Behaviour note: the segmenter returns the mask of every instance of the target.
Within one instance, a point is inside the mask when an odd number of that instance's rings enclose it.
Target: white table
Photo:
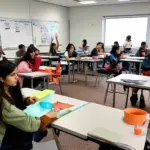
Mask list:
[[[139,75],[127,74],[122,74],[118,76],[110,79],[108,80],[107,81],[107,87],[104,100],[104,103],[106,103],[107,98],[107,94],[110,93],[113,93],[113,107],[115,107],[115,94],[118,93],[122,94],[124,93],[116,92],[116,87],[117,83],[119,85],[125,86],[127,87],[127,91],[126,95],[127,93],[125,108],[126,108],[128,103],[129,89],[130,87],[135,88],[143,89],[148,90],[150,90],[150,77],[146,76]],[[132,80],[130,79],[135,80],[146,81],[148,81],[143,84],[142,85],[138,84],[129,83],[121,81],[121,79],[127,79]],[[109,86],[110,84],[114,84],[114,87],[113,92],[111,91],[109,91]]]
[[[145,57],[126,57],[126,59],[131,59],[140,60],[144,60]]]
[[[20,57],[12,56],[4,56],[8,59],[12,59],[16,60],[20,59]]]
[[[87,104],[89,103],[81,100],[80,100],[72,98],[69,97],[56,94],[54,94],[51,100],[53,102],[57,102],[58,101],[63,103],[67,103],[73,105],[82,105]],[[40,91],[38,90],[27,88],[22,88],[21,91],[22,91],[22,95],[25,97],[28,97],[33,95],[38,92]]]
[[[85,105],[89,103],[84,101],[83,101],[68,97],[56,94],[54,94],[51,99],[51,102],[56,102],[58,101],[63,103],[67,103],[73,105],[77,105],[81,106],[79,105]],[[28,97],[33,95],[38,92],[40,91],[38,90],[36,90],[28,88],[23,88],[21,89],[23,97]],[[57,147],[61,149],[61,146],[57,137],[55,134],[56,130],[54,129],[53,128],[54,138],[56,142],[57,146]],[[55,123],[54,121],[52,125],[55,125]],[[78,111],[80,110],[75,110]]]
[[[52,124],[52,127],[59,131],[62,131],[87,141],[88,140],[90,140],[95,142],[97,141],[96,140],[91,137],[88,136],[88,132],[92,130],[97,127],[102,127],[106,128],[106,129],[117,133],[121,135],[121,141],[117,141],[132,146],[138,150],[143,150],[145,144],[147,132],[148,122],[145,123],[142,129],[144,134],[141,136],[135,136],[133,132],[134,127],[125,123],[123,120],[124,113],[123,110],[116,109],[92,103],[86,104],[88,103],[86,102],[60,95],[54,94],[53,98],[52,96],[52,100],[56,101],[57,100],[65,103],[69,103],[74,105],[87,104],[86,106],[63,117],[56,121]],[[27,88],[22,88],[22,93],[24,97],[32,96],[34,94],[38,92],[38,90],[31,89]],[[106,141],[107,143],[107,139],[105,139]],[[98,143],[100,142],[98,141],[96,142]]]
[[[44,59],[56,59],[60,57],[58,56],[47,56],[39,55]]]
[[[51,65],[53,60],[54,62],[56,58],[56,60],[59,59],[59,56],[52,56],[46,55],[48,56],[39,55],[43,58],[41,59],[48,59],[49,65]]]
[[[141,67],[143,60],[141,59],[132,59],[132,57],[127,57],[129,58],[123,58],[118,61],[123,62],[127,62],[131,63],[136,64],[138,63],[139,65],[139,74],[141,74]],[[131,70],[133,69],[131,68],[129,68],[130,73],[131,72],[133,72]],[[139,56],[139,58],[140,58],[140,57]]]
[[[92,59],[92,57],[84,57],[80,58],[71,58],[70,61],[73,62],[78,62],[78,66],[79,66],[80,61],[81,62],[85,64],[84,67],[85,65],[84,69],[85,79],[85,85],[87,85],[87,64],[89,63],[93,63],[94,64],[98,62],[99,62],[103,61],[99,59],[95,60],[97,59]],[[74,78],[74,66],[73,68],[73,80]],[[78,68],[79,68],[80,67],[78,67]]]
[[[130,145],[138,150],[143,150],[145,144],[147,132],[148,123],[147,121],[143,127],[143,130],[144,134],[140,136],[137,136],[133,134],[134,126],[127,125],[123,120],[124,112],[121,110],[108,107],[92,103],[90,103],[81,109],[65,116],[56,121],[52,124],[52,127],[64,132],[68,133],[84,140],[89,140],[94,141],[92,137],[88,137],[88,132],[96,128],[97,127],[102,127],[106,128],[106,129],[117,133],[121,135],[121,140],[119,141],[118,142]],[[107,139],[103,139],[106,140],[107,143]],[[97,139],[97,143],[99,142]]]
[[[56,70],[56,67],[51,67],[45,66],[41,66],[40,65],[39,70],[44,70],[49,69]]]
[[[18,75],[22,77],[27,78],[31,80],[31,87],[33,90],[33,80],[36,78],[43,78],[44,82],[44,86],[46,89],[45,82],[45,78],[47,78],[48,79],[51,74],[50,73],[36,72],[32,72],[30,73],[19,73]],[[47,89],[48,87],[48,81],[47,83]]]

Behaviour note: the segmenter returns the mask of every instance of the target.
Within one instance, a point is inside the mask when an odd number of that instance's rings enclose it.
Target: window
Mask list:
[[[147,29],[148,21],[148,17],[131,17],[129,18],[125,17],[127,18],[123,17],[125,18],[105,18],[105,46],[108,47],[106,46],[111,47],[109,46],[113,45],[114,41],[118,41],[120,45],[120,46],[124,46],[123,45],[125,41],[127,36],[130,35],[132,36],[132,43],[133,47],[139,47],[141,42],[144,41],[146,41]]]

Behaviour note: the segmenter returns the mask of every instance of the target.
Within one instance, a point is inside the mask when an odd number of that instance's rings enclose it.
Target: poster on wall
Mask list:
[[[56,39],[55,38],[57,33],[59,36],[59,22],[55,21],[44,21],[36,20],[32,20],[33,30],[35,42],[35,44],[48,45],[50,44],[51,38],[53,38],[53,42],[56,43]]]
[[[10,25],[9,21],[7,21],[3,24],[5,24],[5,30],[9,30],[10,29]]]
[[[49,44],[52,37],[54,40],[55,43],[55,39],[56,33],[57,35],[59,31],[58,24],[57,22],[44,22],[40,25],[41,31],[41,43],[44,44]]]
[[[15,23],[15,30],[16,32],[20,32],[20,30],[19,23]]]

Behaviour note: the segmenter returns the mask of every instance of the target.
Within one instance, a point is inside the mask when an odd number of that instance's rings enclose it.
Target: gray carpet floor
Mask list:
[[[105,78],[101,80],[100,84],[96,87],[94,87],[96,77],[94,76],[88,76],[88,84],[89,85],[85,86],[84,81],[84,77],[85,76],[77,74],[79,75],[75,75],[75,78],[79,81],[76,83],[68,83],[67,80],[68,79],[66,75],[65,79],[61,80],[62,82],[63,95],[75,98],[89,102],[93,102],[98,104],[102,104],[103,105],[105,91],[106,89],[106,80]],[[59,139],[62,146],[63,150],[98,150],[98,145],[94,143],[82,140],[72,136],[65,133],[61,133]],[[121,95],[117,94],[116,99],[116,108],[119,109],[124,109],[126,97],[125,95]],[[146,106],[148,106],[144,109],[147,110],[149,113],[150,111],[150,101],[148,101],[149,93],[148,91],[144,91],[144,94],[146,102]],[[112,94],[109,94],[108,96],[106,105],[109,107],[112,107]],[[43,140],[45,142],[50,141],[53,139],[52,134],[50,129],[48,137]],[[58,95],[60,92],[58,86],[52,86],[51,88],[55,90]],[[121,86],[117,86],[117,90],[123,92],[123,87]],[[56,150],[52,147],[49,147],[49,150]],[[129,107],[131,107],[130,100],[128,106]],[[42,147],[42,150],[48,150],[43,148],[45,147]],[[131,95],[131,88],[130,90],[130,97]],[[140,96],[140,92],[139,90],[139,94]]]

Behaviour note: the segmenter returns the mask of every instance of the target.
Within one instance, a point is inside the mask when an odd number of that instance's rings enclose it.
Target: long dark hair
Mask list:
[[[130,36],[132,35],[128,35],[126,38],[126,41],[130,42],[132,37]]]
[[[116,46],[120,46],[118,41],[115,41],[113,46],[118,45]]]
[[[116,45],[115,44],[112,48],[111,52],[109,52],[115,56],[117,56],[117,55],[116,51],[120,49],[120,46]],[[119,57],[119,56],[118,55],[118,57]]]
[[[17,63],[17,66],[20,62],[24,61],[28,62],[28,61],[33,64],[35,63],[35,60],[31,59],[31,57],[30,53],[31,53],[35,52],[33,48],[34,47],[29,46],[26,53],[25,54]]]
[[[104,53],[105,51],[104,43],[100,42],[98,42],[97,45],[100,45],[101,43],[103,51]]]
[[[144,51],[142,47],[145,46],[146,46],[146,42],[144,41],[142,42],[141,43],[141,47],[139,49],[139,54],[141,58],[143,50],[144,52],[148,51],[145,49]]]
[[[54,46],[56,46],[56,44],[54,43],[52,43],[50,49],[50,53],[53,54],[51,55],[56,54],[56,49],[55,51]]]
[[[9,87],[9,91],[11,95],[13,101],[10,101],[8,100],[9,103],[13,104],[18,108],[22,110],[25,109],[25,106],[23,102],[23,98],[21,92],[19,84],[19,83],[18,81],[17,86],[13,87]],[[5,78],[15,70],[16,66],[15,64],[9,61],[5,58],[3,58],[0,62],[0,77],[3,79],[7,79]],[[2,116],[2,106],[3,98],[4,98],[6,94],[4,90],[4,85],[2,81],[0,81],[0,120]]]
[[[74,45],[71,43],[69,44],[68,45],[66,49],[66,51],[70,52],[69,51],[73,45],[75,51],[75,49],[76,49]]]
[[[29,44],[31,45],[27,48],[29,49],[33,49],[34,52],[38,51],[40,54],[40,50],[32,44]]]
[[[84,38],[82,47],[85,48],[87,45],[87,40],[85,39]]]

